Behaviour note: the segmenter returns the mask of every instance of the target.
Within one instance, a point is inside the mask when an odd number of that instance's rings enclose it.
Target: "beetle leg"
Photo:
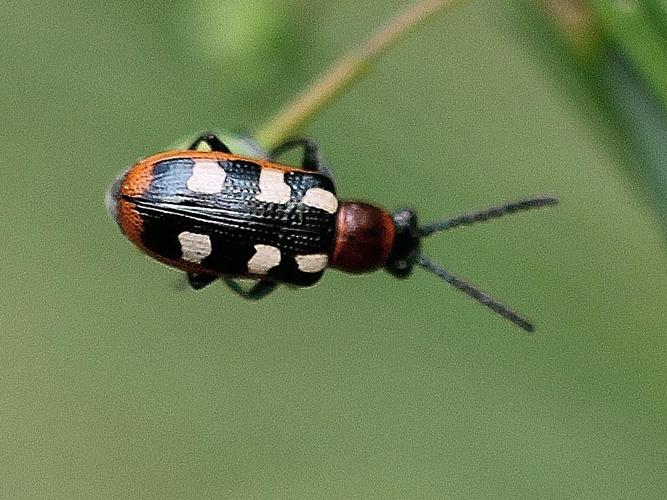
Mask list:
[[[269,280],[260,280],[254,284],[251,288],[247,289],[242,286],[238,281],[228,277],[223,277],[224,281],[229,287],[233,291],[242,297],[248,300],[258,300],[264,297],[270,293],[276,288],[277,284],[276,282]]]
[[[332,174],[328,166],[322,161],[317,144],[312,139],[306,138],[299,138],[286,141],[270,150],[268,154],[269,159],[274,160],[286,151],[300,147],[304,148],[304,154],[301,165],[303,169],[317,172],[326,176],[332,179]]]
[[[201,273],[197,273],[187,272],[187,280],[192,289],[199,290],[204,288],[209,285],[214,281],[220,277],[218,275]]]
[[[207,132],[200,135],[192,144],[188,149],[191,150],[197,150],[198,146],[202,143],[206,144],[210,147],[212,151],[217,151],[225,153],[232,153],[229,149],[220,139],[215,133]]]

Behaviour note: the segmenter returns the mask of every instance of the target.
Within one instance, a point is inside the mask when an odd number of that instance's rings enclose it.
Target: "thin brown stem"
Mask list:
[[[273,118],[259,128],[255,137],[261,145],[267,148],[273,147],[299,131],[304,125],[309,120],[329,102],[362,76],[372,65],[377,58],[413,28],[437,13],[461,3],[466,0],[421,0],[399,14],[362,44],[341,58],[336,63],[323,73],[307,88]]]

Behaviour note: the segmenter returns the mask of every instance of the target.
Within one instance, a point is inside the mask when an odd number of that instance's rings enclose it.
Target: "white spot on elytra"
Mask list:
[[[207,194],[214,194],[222,191],[226,177],[226,171],[214,160],[200,159],[196,159],[192,170],[192,174],[186,183],[188,189],[195,192]]]
[[[329,213],[334,214],[338,206],[338,201],[334,194],[321,188],[309,188],[303,197],[302,202],[306,205],[324,210]]]
[[[208,235],[193,233],[185,231],[178,235],[178,239],[181,245],[182,253],[182,259],[189,262],[199,264],[212,253],[212,246],[210,238]]]
[[[328,262],[328,258],[327,254],[308,254],[304,255],[300,255],[294,256],[299,270],[303,272],[310,273],[315,273],[323,270],[327,266]]]
[[[248,262],[247,266],[250,273],[262,275],[267,273],[272,268],[280,264],[281,258],[281,254],[279,249],[270,245],[256,244],[254,247],[256,252]]]
[[[279,170],[268,168],[262,168],[259,179],[259,183],[260,193],[256,194],[256,199],[260,201],[284,204],[290,200],[291,192],[291,188],[284,182],[284,172]]]

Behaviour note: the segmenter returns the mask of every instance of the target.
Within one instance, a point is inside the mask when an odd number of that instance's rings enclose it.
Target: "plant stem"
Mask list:
[[[304,125],[309,120],[335,97],[360,78],[369,70],[376,59],[411,29],[439,12],[464,2],[466,0],[422,0],[399,14],[362,44],[342,57],[331,67],[323,73],[307,88],[273,118],[259,128],[256,134],[256,139],[262,146],[269,148],[278,144],[299,131]]]

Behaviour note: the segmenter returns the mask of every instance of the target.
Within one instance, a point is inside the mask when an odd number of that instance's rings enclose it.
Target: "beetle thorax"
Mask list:
[[[372,271],[383,267],[391,254],[395,237],[395,227],[391,216],[385,210],[363,202],[342,202],[337,214],[335,243],[329,266],[351,273],[362,273]]]

